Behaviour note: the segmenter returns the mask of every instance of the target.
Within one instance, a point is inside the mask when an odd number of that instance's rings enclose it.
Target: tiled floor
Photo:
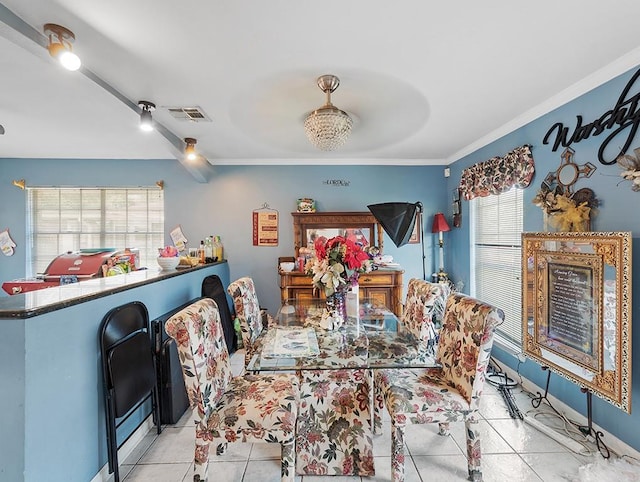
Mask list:
[[[577,481],[578,467],[602,457],[588,452],[594,449],[592,444],[587,444],[583,454],[577,454],[524,422],[512,419],[500,394],[488,382],[483,396],[481,413],[484,418],[481,422],[483,459],[483,478],[484,482],[557,481]],[[189,410],[176,425],[167,425],[159,436],[152,430],[123,464],[120,471],[121,480],[128,482],[174,482],[191,481],[193,476],[194,422]],[[406,482],[467,480],[466,453],[463,423],[451,424],[451,435],[447,437],[437,436],[437,425],[408,425],[406,432],[408,456],[406,462]],[[279,446],[274,444],[237,444],[229,444],[226,455],[210,457],[209,482],[275,482],[280,481]],[[375,477],[328,477],[298,476],[295,480],[305,482],[390,481],[390,420],[386,416],[383,435],[374,437]],[[519,409],[524,413],[532,410],[529,396],[517,388],[513,391]],[[241,372],[243,367],[243,353],[237,351],[231,359],[235,374]],[[544,423],[552,423],[549,418]]]

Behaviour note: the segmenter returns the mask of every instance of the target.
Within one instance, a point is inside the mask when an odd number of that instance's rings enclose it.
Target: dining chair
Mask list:
[[[431,357],[435,354],[434,349],[438,336],[434,318],[437,312],[441,311],[440,307],[445,305],[447,297],[450,291],[447,285],[429,282],[421,279],[411,278],[408,283],[403,313],[401,319],[402,326],[415,337],[420,345],[419,350],[426,357]],[[384,401],[379,389],[374,381],[373,422],[373,432],[380,435],[382,427],[381,411]]]
[[[412,278],[408,284],[407,293],[403,313],[401,318],[403,326],[422,343],[426,344],[431,351],[430,354],[434,354],[434,348],[438,338],[435,318],[439,305],[444,305],[449,294],[450,290],[447,285],[439,283],[433,283],[420,279]]]
[[[476,481],[482,480],[480,434],[478,427],[480,398],[483,389],[486,368],[489,362],[495,328],[504,321],[504,313],[499,309],[465,295],[454,293],[448,297],[438,344],[436,358],[442,368],[412,369],[382,369],[375,374],[375,382],[382,395],[391,419],[392,428],[391,457],[392,481],[397,482],[404,481],[404,432],[407,423],[439,423],[439,435],[449,435],[449,422],[465,421],[469,479]]]
[[[286,374],[262,375],[245,374],[237,377],[232,376],[229,354],[224,340],[220,317],[216,303],[211,298],[202,298],[180,311],[165,322],[165,330],[176,342],[182,365],[183,376],[191,406],[197,414],[195,432],[194,482],[205,481],[207,477],[210,443],[217,443],[216,452],[219,456],[225,451],[227,442],[256,442],[277,443],[281,444],[281,481],[293,482],[295,472],[295,428],[300,396],[297,376]]]
[[[236,316],[240,323],[243,344],[245,349],[245,368],[248,366],[251,359],[258,349],[261,342],[260,336],[263,330],[263,311],[260,307],[253,280],[249,277],[242,277],[229,284],[227,291],[233,300]],[[272,326],[274,323],[273,319],[267,314],[268,326]]]

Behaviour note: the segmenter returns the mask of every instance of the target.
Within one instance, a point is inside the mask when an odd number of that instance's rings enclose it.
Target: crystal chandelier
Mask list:
[[[326,104],[310,113],[307,117],[304,124],[306,134],[311,143],[318,148],[325,151],[330,151],[339,147],[345,143],[351,132],[352,126],[352,119],[347,113],[339,109],[332,104],[330,96],[336,90],[339,85],[339,78],[333,75],[322,75],[317,80],[317,84],[322,91],[326,93]]]

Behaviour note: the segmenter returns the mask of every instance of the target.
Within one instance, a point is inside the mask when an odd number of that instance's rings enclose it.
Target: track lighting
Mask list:
[[[196,160],[197,156],[196,150],[195,149],[195,145],[198,141],[194,138],[190,138],[188,137],[183,139],[186,144],[185,150],[184,150],[186,157],[187,160],[192,161]]]
[[[154,129],[153,124],[152,115],[151,113],[156,107],[154,103],[148,101],[140,100],[137,105],[141,108],[140,119],[140,126],[141,130],[146,131],[151,131]]]
[[[49,44],[47,48],[51,56],[55,58],[67,69],[73,71],[78,70],[81,65],[81,60],[72,50],[72,43],[75,39],[75,35],[68,29],[59,25],[49,23],[44,25],[44,33],[49,37]]]

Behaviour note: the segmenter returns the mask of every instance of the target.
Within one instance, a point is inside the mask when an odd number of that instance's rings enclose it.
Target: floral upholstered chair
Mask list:
[[[217,454],[222,454],[228,442],[258,442],[279,443],[281,447],[281,479],[288,482],[293,481],[295,472],[295,428],[299,402],[299,385],[297,377],[288,374],[270,375],[249,375],[232,377],[228,351],[225,343],[217,305],[211,298],[202,298],[171,317],[165,324],[165,330],[176,342],[186,388],[191,407],[196,409],[194,472],[194,482],[205,481],[207,476],[210,443],[217,443]]]
[[[242,340],[245,350],[245,368],[247,367],[251,359],[260,346],[261,340],[260,336],[263,330],[262,315],[253,280],[248,277],[243,277],[231,283],[226,290],[232,298],[234,304],[236,315],[240,322]],[[272,318],[267,314],[269,326],[273,324]]]
[[[412,278],[408,283],[407,294],[402,317],[402,325],[405,327],[421,342],[428,344],[430,347],[434,347],[437,340],[436,326],[434,322],[434,317],[437,311],[439,305],[443,306],[450,291],[447,285],[436,283],[432,283],[419,279]]]
[[[392,445],[391,449],[392,481],[397,482],[404,481],[404,431],[407,423],[439,423],[439,434],[448,435],[449,422],[464,421],[466,430],[468,469],[470,480],[482,480],[481,463],[480,434],[477,425],[479,418],[478,410],[493,341],[494,330],[504,319],[503,311],[465,295],[453,294],[448,297],[437,352],[437,359],[443,368],[386,370],[379,370],[375,376],[376,388],[381,392],[392,422]]]
[[[439,306],[443,307],[450,291],[447,285],[432,283],[420,279],[412,278],[408,284],[407,293],[402,318],[402,325],[424,346],[420,351],[428,356],[432,356],[437,339],[437,333],[434,318]],[[382,426],[380,412],[383,408],[383,398],[378,387],[374,384],[374,433],[380,433]]]

